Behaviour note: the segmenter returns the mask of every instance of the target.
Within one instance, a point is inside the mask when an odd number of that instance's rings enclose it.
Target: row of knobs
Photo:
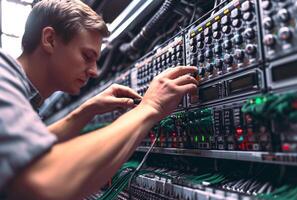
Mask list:
[[[293,30],[288,26],[286,25],[290,24],[292,17],[290,13],[287,8],[281,8],[276,14],[276,18],[275,16],[276,21],[270,16],[268,15],[264,18],[263,22],[263,26],[267,34],[264,37],[264,44],[269,47],[272,47],[276,45],[277,38],[281,41],[286,42],[290,42],[290,41],[293,37]],[[269,13],[269,12],[274,10],[272,4],[273,3],[269,0],[270,1],[266,0],[262,1],[262,7],[265,12]],[[279,23],[283,25],[283,26],[279,28],[277,37],[276,35],[272,34],[273,30],[276,26],[276,22],[280,22]],[[293,6],[297,11],[297,1]],[[285,0],[277,0],[280,2],[285,2]]]
[[[241,45],[244,41],[244,39],[252,40],[256,38],[256,33],[254,29],[252,28],[248,28],[242,33],[244,34],[237,33],[232,39],[235,45]],[[222,53],[222,48],[226,50],[228,50],[232,49],[232,42],[228,39],[223,42],[222,46],[218,45],[215,45],[214,50],[215,53],[219,55],[220,54]],[[190,52],[192,53],[196,53],[197,49],[202,49],[204,48],[204,44],[199,41],[196,43],[195,38],[191,38],[189,42],[190,46]]]
[[[254,15],[252,9],[253,7],[251,1],[247,1],[242,4],[241,9],[236,8],[232,10],[230,16],[228,15],[223,16],[220,22],[217,22],[213,23],[211,27],[207,27],[204,31],[200,33],[195,37],[190,39],[190,45],[201,49],[206,45],[204,44],[212,44],[214,38],[215,39],[219,39],[222,37],[222,33],[227,34],[231,33],[232,30],[231,27],[240,27],[242,24],[242,19],[245,21],[251,21],[254,17]]]

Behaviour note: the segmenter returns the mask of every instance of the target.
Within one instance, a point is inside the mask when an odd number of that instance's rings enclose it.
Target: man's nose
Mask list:
[[[96,78],[98,76],[98,72],[97,65],[96,63],[94,64],[90,67],[87,69],[87,73],[88,77],[92,78]]]

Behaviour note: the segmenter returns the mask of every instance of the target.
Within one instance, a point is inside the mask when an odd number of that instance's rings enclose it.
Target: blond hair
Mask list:
[[[69,42],[79,31],[83,30],[87,30],[96,31],[100,33],[102,37],[107,37],[109,34],[108,28],[100,15],[99,15],[88,6],[79,0],[42,0],[35,5],[29,15],[26,23],[25,30],[22,40],[23,51],[29,53],[33,52],[39,44],[41,38],[42,30],[46,27],[52,27],[65,43]]]

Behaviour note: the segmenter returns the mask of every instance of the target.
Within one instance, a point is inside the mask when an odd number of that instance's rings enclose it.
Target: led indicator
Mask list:
[[[292,104],[292,108],[297,109],[297,101],[294,101]]]
[[[215,21],[219,21],[220,20],[220,16],[216,16],[215,19]]]
[[[240,136],[238,140],[238,141],[242,142],[244,140],[243,136]]]
[[[202,136],[201,138],[204,143],[205,140],[205,136]]]
[[[253,104],[255,102],[252,100],[250,100],[250,104]]]
[[[206,25],[206,27],[209,27],[211,24],[211,22],[207,22]]]
[[[282,146],[282,150],[285,151],[290,151],[290,145],[288,144],[283,144]]]
[[[236,133],[241,135],[243,133],[243,129],[239,128],[237,128],[236,131]]]
[[[201,27],[199,27],[198,30],[200,32],[204,29]]]
[[[261,98],[260,99],[259,97],[255,99],[255,103],[257,104],[261,104],[263,102]]]
[[[195,136],[194,141],[197,142],[198,142],[198,136]]]
[[[225,9],[227,10],[224,10],[224,13],[225,15],[229,13],[230,12],[229,9]]]

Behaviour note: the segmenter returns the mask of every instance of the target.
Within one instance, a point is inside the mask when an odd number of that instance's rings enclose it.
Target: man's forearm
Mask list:
[[[78,136],[79,132],[94,116],[94,111],[91,104],[85,103],[73,111],[68,115],[62,119],[48,126],[49,131],[53,133],[58,136],[59,142],[61,142],[66,141],[76,136]]]
[[[156,122],[154,118],[154,111],[145,109],[135,108],[122,116],[111,125],[102,129],[86,135],[75,138],[67,142],[56,145],[50,152],[41,158],[28,168],[18,180],[14,184],[15,188],[18,192],[13,195],[26,195],[33,195],[33,193],[28,194],[28,190],[35,189],[39,191],[41,197],[47,199],[80,199],[84,195],[94,192],[106,183],[109,178],[111,178],[118,169],[130,156],[136,147]],[[38,196],[29,196],[31,200],[41,198]]]

